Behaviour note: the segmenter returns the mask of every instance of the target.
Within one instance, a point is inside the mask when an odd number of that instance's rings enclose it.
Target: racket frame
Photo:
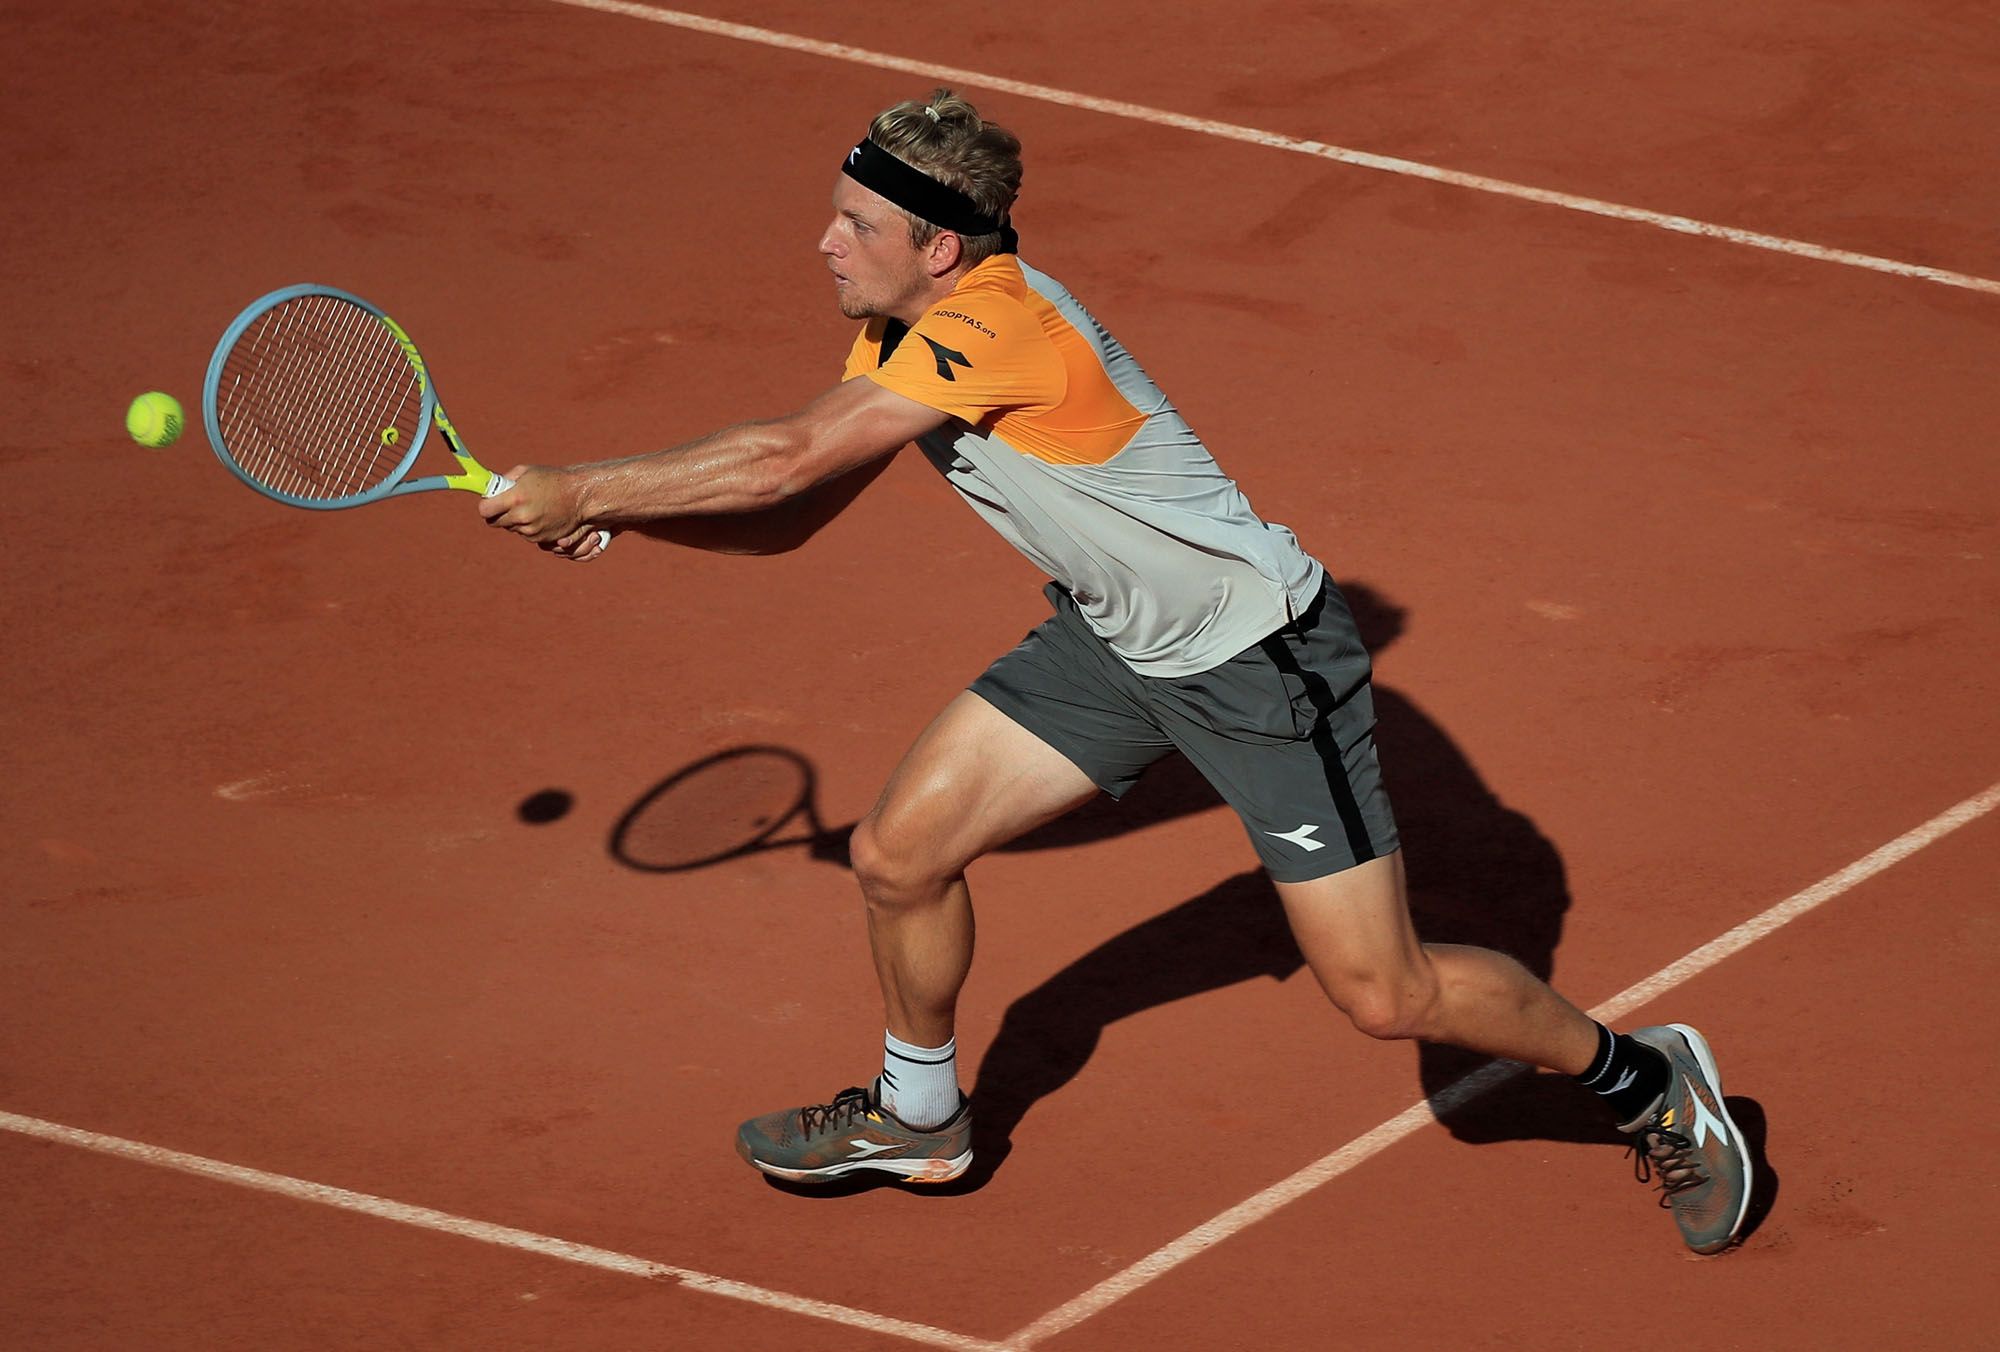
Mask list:
[[[487,469],[468,451],[439,401],[424,359],[404,329],[380,308],[351,292],[309,282],[277,289],[253,302],[227,328],[215,348],[204,382],[202,404],[204,424],[214,453],[234,475],[260,494],[291,506],[314,510],[345,509],[408,493],[453,489],[490,495],[511,486],[511,482]],[[289,301],[318,295],[347,303],[377,318],[396,340],[418,379],[421,403],[415,430],[396,467],[378,483],[361,492],[337,498],[307,498],[275,488],[248,474],[229,453],[220,425],[217,400],[226,360],[243,334],[269,311]],[[404,479],[426,442],[433,426],[443,433],[449,449],[460,464],[460,473]]]

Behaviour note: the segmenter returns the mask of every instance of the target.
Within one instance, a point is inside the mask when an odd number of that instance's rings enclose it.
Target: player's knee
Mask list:
[[[1435,991],[1422,983],[1393,983],[1370,981],[1357,983],[1335,996],[1335,1002],[1357,1030],[1374,1039],[1389,1041],[1426,1037],[1436,1003]]]
[[[878,812],[872,812],[856,825],[850,841],[850,865],[870,905],[898,908],[924,905],[938,900],[944,886],[955,871],[921,847],[919,834],[898,830],[893,819],[886,819]]]

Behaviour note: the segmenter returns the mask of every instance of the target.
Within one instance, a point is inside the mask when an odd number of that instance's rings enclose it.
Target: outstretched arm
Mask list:
[[[518,466],[508,472],[516,487],[479,503],[487,522],[567,552],[601,526],[638,526],[676,517],[754,512],[781,504],[830,479],[884,457],[946,421],[946,415],[862,378],[835,386],[795,413],[775,420],[738,425],[676,448],[622,459],[563,467]]]
[[[674,545],[719,553],[746,555],[775,555],[798,549],[843,512],[895,460],[895,452],[826,481],[773,507],[749,513],[664,517],[629,528],[623,533],[639,535]],[[596,537],[587,533],[572,557],[581,558],[595,546]]]

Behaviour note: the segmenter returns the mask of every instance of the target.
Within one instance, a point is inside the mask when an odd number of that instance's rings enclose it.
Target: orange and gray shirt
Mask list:
[[[1242,492],[1134,359],[1060,284],[1006,253],[980,262],[914,327],[879,317],[869,322],[849,353],[843,379],[863,376],[951,418],[916,444],[977,513],[1070,593],[1087,624],[1132,668],[1145,676],[1177,677],[1211,669],[1276,630],[1310,605],[1324,574],[1288,528],[1259,519]]]

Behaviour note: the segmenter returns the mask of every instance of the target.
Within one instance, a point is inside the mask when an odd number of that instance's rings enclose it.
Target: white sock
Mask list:
[[[885,1031],[884,1069],[878,1083],[881,1106],[907,1125],[923,1130],[943,1124],[957,1112],[960,1098],[957,1080],[955,1037],[939,1048],[926,1048],[907,1043]]]

